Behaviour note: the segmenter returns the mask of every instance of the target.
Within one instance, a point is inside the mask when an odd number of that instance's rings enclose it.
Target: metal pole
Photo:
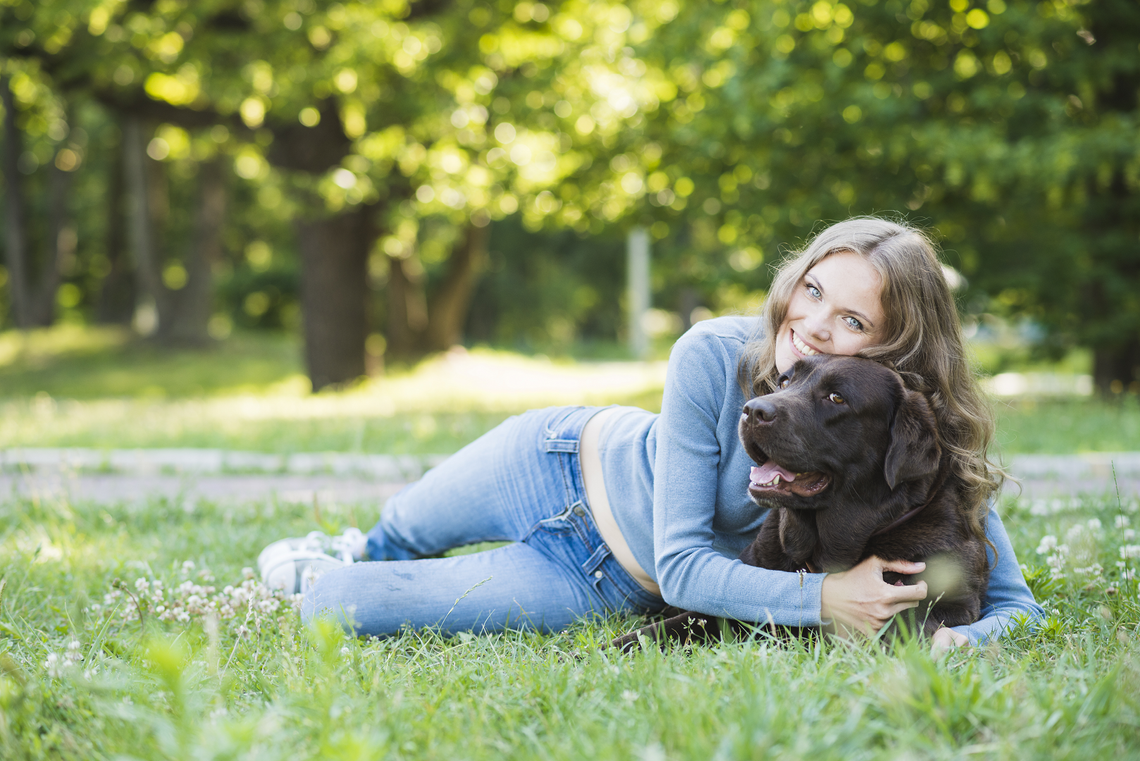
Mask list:
[[[648,356],[649,345],[645,327],[645,316],[650,307],[650,240],[648,232],[644,227],[635,227],[630,231],[627,241],[629,325],[629,345],[631,353],[641,360]]]

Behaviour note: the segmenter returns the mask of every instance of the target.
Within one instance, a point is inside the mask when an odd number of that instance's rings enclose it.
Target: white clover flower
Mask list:
[[[1058,541],[1056,537],[1052,535],[1045,535],[1041,540],[1036,550],[1037,554],[1045,554],[1051,551],[1057,547]]]
[[[196,566],[195,562],[191,560],[187,560],[182,563],[181,567],[182,573],[188,573],[194,570]]]
[[[140,592],[144,592],[148,590],[150,585],[148,580],[143,577],[139,577],[134,584],[136,591]]]
[[[1114,523],[1115,527],[1119,529],[1126,528],[1129,524],[1129,520],[1127,516],[1121,515],[1116,515]]]
[[[1087,521],[1087,525],[1090,531],[1098,531],[1102,528],[1102,524],[1100,520],[1096,518],[1092,518]]]
[[[1140,545],[1125,545],[1120,548],[1119,552],[1122,559],[1127,560],[1140,558]]]
[[[255,578],[256,574],[251,567],[244,567],[242,570],[242,574],[245,579],[250,580]]]
[[[1066,533],[1065,537],[1067,541],[1074,541],[1080,538],[1085,531],[1085,527],[1081,524],[1074,524]]]
[[[67,670],[72,666],[72,662],[54,652],[49,652],[44,663],[44,667],[50,677],[57,678],[62,677]]]
[[[1126,541],[1133,541],[1136,537],[1136,533],[1134,529],[1130,528],[1126,528],[1123,532],[1123,539]]]

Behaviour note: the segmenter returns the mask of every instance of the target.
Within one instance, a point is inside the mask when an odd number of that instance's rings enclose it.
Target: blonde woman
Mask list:
[[[404,626],[476,631],[530,628],[555,631],[584,616],[617,612],[652,613],[669,606],[751,622],[807,626],[832,622],[839,630],[874,633],[893,616],[926,598],[926,583],[895,587],[883,581],[883,572],[918,573],[924,564],[869,558],[847,572],[803,576],[747,566],[735,558],[756,534],[766,514],[746,493],[752,464],[737,438],[737,423],[746,399],[772,390],[775,378],[802,357],[817,354],[864,355],[890,363],[929,397],[942,441],[967,489],[974,530],[989,541],[992,572],[980,622],[935,633],[935,650],[977,642],[999,635],[1015,614],[1043,615],[1026,586],[1001,521],[989,506],[1000,482],[985,458],[994,428],[964,356],[959,317],[934,249],[921,231],[880,218],[856,218],[830,226],[781,266],[760,319],[728,316],[699,323],[678,341],[671,353],[660,415],[629,407],[540,409],[508,420],[390,499],[371,532],[275,542],[258,560],[267,583],[304,592],[303,617],[334,614],[360,634],[389,635]],[[483,541],[510,541],[499,549],[456,557],[432,558],[451,548]],[[324,554],[333,545],[340,557]]]

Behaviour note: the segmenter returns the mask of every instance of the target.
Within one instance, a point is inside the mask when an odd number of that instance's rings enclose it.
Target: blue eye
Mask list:
[[[808,284],[807,283],[806,288],[809,294],[814,298],[821,298],[822,294],[814,285]]]
[[[858,319],[848,316],[843,318],[852,329],[862,332],[864,329],[864,327]]]

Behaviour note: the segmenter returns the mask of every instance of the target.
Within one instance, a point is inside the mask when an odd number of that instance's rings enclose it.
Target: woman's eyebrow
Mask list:
[[[846,312],[856,317],[862,321],[866,327],[874,329],[874,322],[864,314],[857,310],[849,308],[844,308],[840,310]],[[826,295],[826,290],[818,276],[812,270],[804,274],[805,280],[810,279],[822,295]]]

